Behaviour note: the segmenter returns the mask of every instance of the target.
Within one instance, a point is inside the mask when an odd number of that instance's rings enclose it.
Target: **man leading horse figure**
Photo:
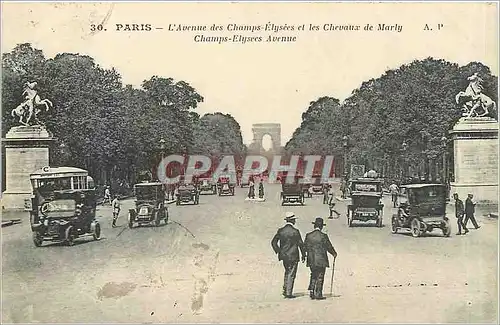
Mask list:
[[[44,104],[47,112],[53,105],[49,99],[41,99],[35,87],[37,86],[37,82],[25,82],[24,87],[23,96],[25,96],[25,101],[11,111],[11,117],[19,116],[19,122],[27,127],[32,118],[37,122],[40,123],[36,116],[42,111],[37,107]],[[23,117],[25,118],[23,122]]]
[[[456,103],[462,105],[464,113],[463,115],[468,118],[473,117],[483,117],[489,116],[497,118],[495,113],[496,105],[494,101],[489,97],[483,93],[484,88],[482,84],[483,81],[481,77],[479,77],[478,73],[474,73],[473,75],[467,78],[469,84],[465,90],[458,93],[455,98],[456,99]],[[478,108],[481,108],[482,112],[477,111]]]

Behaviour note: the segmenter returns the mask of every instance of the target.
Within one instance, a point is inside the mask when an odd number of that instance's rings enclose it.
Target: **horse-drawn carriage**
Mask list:
[[[158,227],[163,219],[166,225],[167,224],[169,215],[167,206],[165,204],[165,187],[162,183],[154,182],[142,182],[134,185],[134,193],[136,198],[135,203],[135,208],[129,209],[128,220],[128,227],[132,229],[135,223],[139,225],[148,224],[153,224]]]
[[[437,228],[441,229],[444,236],[449,237],[451,233],[451,226],[449,220],[446,215],[446,186],[441,184],[411,184],[402,186],[401,185],[400,202],[398,209],[398,213],[392,216],[391,225],[391,232],[396,233],[401,229],[405,229],[410,230],[413,237],[418,237]]]
[[[30,219],[33,241],[36,247],[40,247],[44,241],[54,241],[63,242],[70,246],[74,244],[74,240],[85,235],[91,236],[96,240],[101,239],[101,228],[99,223],[96,219],[96,193],[93,180],[86,170],[72,167],[61,167],[55,168],[46,167],[31,174],[30,177],[33,193],[31,200]]]
[[[351,197],[351,202],[348,206],[347,215],[347,222],[349,227],[351,227],[354,220],[365,222],[372,220],[375,220],[378,227],[383,227],[383,209],[384,205],[382,203],[383,191],[382,186],[384,181],[380,179],[364,178],[359,178],[351,181],[350,189]]]

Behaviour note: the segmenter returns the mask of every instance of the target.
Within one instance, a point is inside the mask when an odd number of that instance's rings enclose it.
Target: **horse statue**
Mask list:
[[[38,119],[37,116],[41,111],[38,107],[42,105],[46,106],[46,111],[48,111],[50,107],[54,107],[51,101],[47,99],[41,99],[35,87],[37,86],[37,82],[26,82],[24,85],[23,95],[25,95],[25,101],[12,110],[11,115],[13,117],[19,117],[19,123],[28,127],[32,117],[37,123],[42,124]]]
[[[455,99],[456,103],[462,106],[463,116],[468,118],[475,117],[485,117],[487,116],[494,117],[496,107],[496,103],[489,97],[483,93],[482,78],[480,78],[478,74],[474,73],[472,76],[468,77],[469,83],[465,91],[461,91],[456,95]],[[480,110],[478,113],[478,108]]]

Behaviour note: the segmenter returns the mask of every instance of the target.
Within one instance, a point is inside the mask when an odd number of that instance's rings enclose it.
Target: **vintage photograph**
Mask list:
[[[2,67],[1,323],[498,323],[498,193],[499,2],[37,2],[1,1]]]

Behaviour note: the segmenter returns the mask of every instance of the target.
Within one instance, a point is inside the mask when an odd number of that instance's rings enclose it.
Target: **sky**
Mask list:
[[[252,123],[281,123],[281,145],[286,143],[301,122],[301,115],[313,101],[323,96],[331,96],[343,100],[364,81],[379,77],[388,69],[395,69],[403,64],[431,56],[464,65],[472,61],[478,61],[488,66],[498,76],[498,3],[227,3],[8,3],[2,2],[2,53],[8,52],[17,44],[27,42],[42,50],[48,59],[65,52],[89,55],[102,67],[118,69],[124,83],[139,87],[142,82],[154,75],[182,80],[191,84],[206,100],[196,109],[201,114],[219,111],[231,114],[241,126],[244,141],[247,145],[253,140]],[[295,42],[256,42],[243,43],[194,42],[195,35],[207,37],[241,35],[247,37],[296,36]],[[295,31],[226,31],[228,24],[263,27],[267,24],[294,26]],[[225,31],[169,31],[169,26],[186,26],[221,25]],[[117,31],[117,24],[151,24],[151,31]],[[325,25],[360,25],[361,31],[325,30]],[[378,24],[392,25],[402,31],[377,31]],[[92,25],[102,24],[104,31],[91,32]],[[373,24],[374,31],[364,31],[363,26]],[[310,25],[319,26],[320,31],[309,31]],[[305,31],[296,30],[304,23]]]

